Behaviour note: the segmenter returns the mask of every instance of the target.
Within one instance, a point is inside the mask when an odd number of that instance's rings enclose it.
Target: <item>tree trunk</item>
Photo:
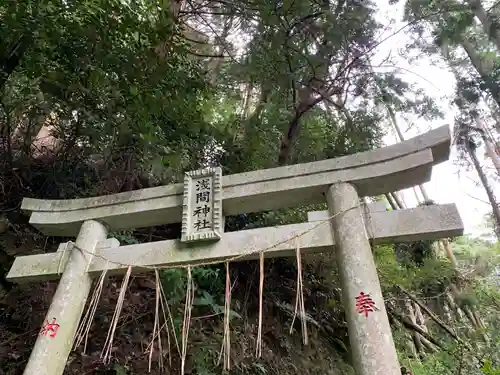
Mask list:
[[[435,322],[439,326],[459,343],[463,345],[468,349],[472,351],[470,345],[462,340],[453,330],[453,329],[440,320],[436,315],[432,312],[421,302],[414,296],[399,285],[397,287],[416,304]]]
[[[259,121],[260,117],[265,106],[271,93],[271,88],[268,84],[263,84],[260,89],[260,96],[259,100],[252,113],[251,109],[251,93],[248,101],[246,104],[247,108],[245,108],[245,115],[238,137],[243,140],[245,140],[252,130],[252,126],[255,121]],[[253,83],[249,89],[249,90],[253,90]]]
[[[403,200],[402,199],[399,195],[398,192],[393,192],[392,194],[395,200],[401,209],[406,209],[407,207]]]
[[[418,304],[414,303],[413,302],[412,306],[414,310],[415,314],[416,323],[423,331],[427,333],[429,332],[426,325],[425,319]],[[420,335],[419,334],[420,343],[431,353],[437,352],[437,347],[424,337]]]
[[[393,210],[395,210],[399,209],[399,208],[396,202],[393,198],[391,194],[392,193],[386,193],[385,196],[390,205]]]
[[[432,336],[428,333],[422,330],[419,326],[415,325],[406,317],[399,313],[389,306],[387,308],[388,313],[392,316],[406,328],[416,331],[437,347],[441,349],[444,349],[443,345],[442,345]]]
[[[421,336],[420,338],[421,342],[426,349],[431,353],[435,353],[438,352],[438,349],[434,344],[424,337]]]
[[[499,176],[500,176],[500,157],[497,153],[494,146],[490,140],[488,136],[488,132],[482,120],[475,116],[475,121],[477,126],[480,130],[480,133],[484,143],[488,157],[491,158]]]
[[[184,0],[171,0],[168,4],[168,9],[164,9],[168,12],[172,26],[178,24],[180,12],[182,8]],[[155,52],[162,58],[166,58],[170,54],[173,44],[174,36],[174,32],[167,38],[158,44],[155,48]]]
[[[492,21],[490,17],[483,6],[480,0],[466,0],[469,5],[477,18],[481,23],[484,31],[488,37],[496,46],[500,51],[500,32],[494,26]]]
[[[250,82],[250,83],[246,85],[246,90],[244,100],[242,107],[243,114],[242,115],[245,120],[250,116],[250,111],[252,99],[253,86],[253,82]]]
[[[493,82],[490,76],[491,69],[487,68],[477,52],[474,45],[469,41],[464,38],[461,43],[463,48],[467,54],[472,64],[484,82],[493,99],[497,104],[500,109],[500,86]],[[492,191],[488,184],[487,179],[481,167],[474,149],[472,149],[469,141],[465,141],[465,146],[466,150],[470,157],[480,178],[482,184],[487,194],[492,207],[495,226],[495,232],[500,239],[500,209],[496,201]],[[441,47],[445,59],[449,60],[449,56],[446,42]],[[457,73],[454,70],[454,72],[457,77]]]
[[[500,238],[500,209],[497,203],[494,195],[492,190],[489,185],[487,178],[482,169],[476,154],[476,151],[471,146],[469,141],[466,141],[465,144],[466,149],[473,163],[477,173],[486,192],[491,205],[496,228],[495,232],[496,232],[498,238]]]
[[[446,296],[447,301],[451,311],[455,314],[458,321],[461,321],[463,317],[463,314],[456,304],[453,295],[456,293],[454,293],[457,289],[455,285],[453,284],[452,283],[451,288],[452,293],[447,293]]]
[[[0,45],[0,47],[5,48],[3,51],[0,51],[0,92],[1,92],[9,77],[16,69],[20,65],[21,60],[25,53],[31,46],[33,42],[33,37],[32,35],[33,31],[28,28],[26,33],[22,34],[16,42],[9,45]]]
[[[476,50],[475,46],[469,40],[463,39],[461,44],[468,56],[473,66],[476,70],[485,84],[493,99],[498,105],[500,108],[500,87],[492,79],[490,75],[491,69],[487,68],[479,55]]]
[[[479,328],[479,325],[477,321],[476,320],[475,316],[472,311],[468,306],[464,306],[462,309],[465,313],[469,320],[472,326],[475,330]]]
[[[216,39],[215,55],[218,57],[212,57],[209,66],[209,79],[211,86],[215,87],[219,74],[224,62],[224,55],[228,53],[227,43],[227,39],[233,23],[233,17],[225,20],[224,17],[218,15],[214,15],[213,18],[224,24],[222,32],[219,38]]]
[[[450,245],[448,239],[443,239],[442,242],[445,252],[452,265],[454,269],[457,269],[458,267],[458,263]]]
[[[424,331],[428,332],[425,321],[425,318],[424,318],[420,308],[419,305],[414,303],[414,305],[415,315],[417,320],[417,324],[421,326]]]
[[[391,193],[389,193],[389,195],[395,204],[398,210],[399,209],[404,209],[404,208],[401,201],[398,199],[397,198],[395,193],[393,192]]]
[[[281,142],[278,159],[278,166],[286,165],[290,163],[292,159],[294,145],[298,137],[300,128],[300,121],[305,114],[324,99],[315,95],[317,91],[312,85],[308,86],[305,86],[297,90],[297,103],[295,103],[295,109],[291,119],[288,124],[286,132],[283,136]]]
[[[445,302],[447,302],[446,299],[443,303],[443,316],[446,322],[449,324],[453,321],[453,313],[448,303]]]
[[[424,349],[421,340],[421,336],[418,332],[414,331],[412,334],[413,343],[418,354],[423,353]],[[412,306],[412,302],[408,299],[405,304],[407,306],[405,306],[408,312],[408,316],[410,320],[414,325],[419,326],[417,323],[414,311]]]
[[[496,131],[500,134],[500,111],[498,107],[496,106],[489,106],[489,108],[491,112],[491,114],[495,121],[495,125],[494,127]],[[499,151],[500,149],[500,143],[497,142],[496,145],[496,147]]]
[[[278,165],[284,165],[289,164],[292,160],[294,146],[299,134],[301,119],[305,115],[318,104],[328,99],[333,95],[337,95],[344,92],[344,87],[347,82],[345,75],[349,74],[346,68],[350,57],[346,55],[343,56],[342,62],[338,63],[336,78],[333,80],[330,79],[330,68],[333,62],[332,60],[334,55],[339,53],[335,46],[325,36],[326,29],[323,22],[327,18],[321,17],[304,23],[314,37],[323,41],[315,53],[309,56],[303,56],[310,62],[315,62],[307,64],[307,76],[302,82],[292,81],[295,87],[294,107],[286,130],[282,136],[278,158]],[[330,7],[330,2],[326,1],[320,1],[323,16],[330,15],[334,16]],[[337,56],[338,60],[342,57]]]

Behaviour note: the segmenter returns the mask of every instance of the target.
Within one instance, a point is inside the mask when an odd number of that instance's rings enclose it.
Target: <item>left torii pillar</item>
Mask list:
[[[87,268],[98,242],[107,239],[107,228],[100,222],[93,220],[83,222],[76,240],[76,246],[84,250],[83,252],[73,247],[69,250],[71,252],[43,325],[24,371],[24,375],[62,375],[71,349],[79,322],[81,318],[86,301],[90,291],[92,280],[87,272]]]

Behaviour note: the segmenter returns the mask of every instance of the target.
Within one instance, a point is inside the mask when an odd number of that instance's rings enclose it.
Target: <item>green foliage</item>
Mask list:
[[[118,240],[121,244],[127,244],[127,245],[131,244],[135,244],[139,243],[137,239],[133,236],[133,231],[122,231],[120,232],[110,232],[109,235],[110,238],[114,238]]]
[[[500,328],[498,320],[499,297],[498,290],[498,279],[494,266],[473,280],[465,281],[462,277],[461,281],[466,283],[454,298],[456,305],[474,311],[485,320],[486,329],[472,330],[464,325],[464,321],[451,322],[447,320],[445,324],[451,325],[466,342],[474,347],[473,352],[456,344],[442,331],[436,327],[430,330],[431,334],[445,344],[445,348],[435,353],[427,354],[420,360],[415,359],[407,348],[408,338],[404,331],[398,331],[395,336],[399,351],[402,364],[412,371],[413,375],[424,375],[437,373],[453,375],[461,373],[479,375],[487,373],[497,373],[500,362],[499,352],[500,344]],[[452,246],[462,267],[468,267],[477,270],[477,255],[484,256],[497,253],[497,245],[478,239],[465,237],[461,237],[453,240]],[[437,283],[440,277],[443,288],[456,280],[454,273],[450,273],[447,277],[443,277],[448,267],[442,268],[433,259],[434,263],[424,264],[423,268],[429,268],[417,277],[421,280],[413,285],[407,280],[414,275],[400,277],[398,281],[403,282],[424,300],[425,296],[429,294],[425,290],[429,283]],[[438,273],[424,284],[425,276],[431,270]],[[492,258],[494,265],[498,265],[498,259]],[[434,291],[431,295],[439,297]],[[483,341],[486,334],[488,341]],[[388,282],[386,277],[383,282]]]
[[[477,306],[478,302],[474,292],[470,291],[469,293],[463,293],[456,297],[455,298],[456,303],[461,307],[473,307]]]
[[[169,302],[175,303],[179,303],[180,301],[184,300],[186,291],[186,271],[183,269],[168,269],[160,271],[160,280],[166,296],[168,297]]]
[[[196,369],[197,374],[202,375],[217,375],[221,373],[219,366],[214,365],[214,360],[218,354],[216,349],[212,347],[204,345],[197,348],[196,353],[194,353],[194,365]]]
[[[480,347],[477,353],[468,353],[467,350],[455,344],[447,345],[446,350],[430,355],[426,356],[424,360],[416,360],[407,356],[404,354],[400,354],[402,364],[408,368],[414,375],[430,375],[432,374],[453,375],[461,373],[475,375],[498,374],[499,369],[498,354],[499,344],[497,340],[489,344],[489,347]],[[483,357],[480,363],[477,359]]]
[[[129,375],[129,372],[124,367],[119,364],[115,364],[114,367],[114,369],[116,373],[116,375]]]
[[[195,295],[193,302],[193,306],[200,312],[207,312],[211,314],[220,315],[224,313],[225,274],[221,274],[221,268],[216,267],[196,267],[192,269],[192,277],[194,285]],[[187,281],[187,270],[183,269],[166,269],[160,271],[160,280],[167,299],[169,304],[177,305],[184,304],[186,295]],[[174,316],[174,320],[179,323],[177,328],[180,330],[181,316],[179,312],[179,315]],[[241,319],[239,314],[232,310],[229,317]]]
[[[199,300],[199,304],[206,304],[207,298],[210,298],[211,303],[208,303],[208,305],[214,304],[210,293],[219,294],[224,291],[225,285],[225,275],[221,276],[221,269],[217,267],[195,267],[192,271],[192,277],[197,291],[202,295]],[[184,269],[176,269],[169,269],[161,270],[160,276],[163,287],[167,297],[170,300],[177,302],[184,298],[187,285],[187,271]]]
[[[500,367],[493,367],[491,362],[490,360],[486,360],[484,364],[481,368],[481,373],[485,375],[500,375]]]
[[[455,271],[451,267],[448,262],[441,259],[426,258],[420,265],[406,263],[404,259],[400,261],[393,250],[390,246],[378,246],[375,251],[375,257],[378,270],[384,287],[390,289],[395,285],[400,285],[407,289],[414,290],[418,290],[431,295],[436,295],[446,287],[451,281],[455,275]],[[411,244],[403,246],[413,246]]]
[[[394,245],[394,250],[398,258],[400,263],[408,265],[408,266],[415,265],[420,267],[423,266],[425,260],[433,257],[432,241],[416,241],[416,242],[405,244],[398,244]]]
[[[121,1],[108,0],[103,2],[48,2],[34,1],[28,6],[15,6],[13,1],[7,3],[0,32],[0,49],[8,54],[17,43],[21,43],[22,59],[14,61],[7,55],[2,63],[15,63],[15,68],[6,78],[6,84],[0,86],[1,100],[5,114],[11,117],[27,112],[40,118],[24,128],[26,148],[22,152],[29,152],[30,141],[36,133],[39,123],[49,115],[54,119],[54,134],[63,142],[61,159],[56,168],[56,175],[43,173],[43,179],[48,180],[42,191],[36,191],[40,196],[69,197],[96,194],[96,189],[107,190],[106,179],[117,179],[108,170],[122,169],[132,181],[143,171],[147,171],[151,178],[169,181],[177,176],[187,167],[193,165],[193,158],[187,152],[194,149],[196,155],[206,141],[207,127],[201,111],[202,103],[208,92],[204,75],[200,64],[186,57],[185,46],[177,40],[176,33],[164,11],[147,1],[134,2],[134,6],[124,6]],[[100,155],[102,173],[98,177],[83,164],[91,154]],[[19,124],[11,123],[9,128],[13,129]]]

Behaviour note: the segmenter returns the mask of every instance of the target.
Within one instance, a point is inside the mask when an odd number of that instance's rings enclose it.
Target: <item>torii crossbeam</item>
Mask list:
[[[449,158],[450,136],[448,127],[442,127],[420,136],[392,146],[340,158],[225,176],[216,168],[188,173],[184,183],[92,198],[54,201],[25,198],[21,208],[31,215],[30,223],[48,236],[78,236],[74,245],[84,251],[77,251],[63,243],[57,252],[16,258],[6,279],[22,282],[56,279],[62,273],[60,282],[46,319],[58,323],[56,336],[39,335],[24,374],[29,375],[62,375],[93,278],[105,269],[116,274],[124,273],[128,265],[133,265],[133,272],[148,272],[152,267],[194,265],[201,263],[253,259],[265,250],[266,257],[289,256],[294,254],[297,242],[303,252],[335,252],[340,275],[355,369],[358,375],[377,375],[398,374],[399,367],[372,253],[370,243],[389,243],[459,236],[463,233],[463,225],[455,204],[425,206],[406,210],[386,211],[376,205],[362,206],[359,198],[399,190],[421,184],[430,179],[432,166]],[[224,216],[323,202],[327,200],[329,211],[311,213],[307,223],[224,233],[222,224]],[[106,239],[108,231],[152,226],[183,221],[183,235],[182,239],[123,246],[113,239]],[[368,316],[360,316],[356,300],[368,294],[378,309]]]

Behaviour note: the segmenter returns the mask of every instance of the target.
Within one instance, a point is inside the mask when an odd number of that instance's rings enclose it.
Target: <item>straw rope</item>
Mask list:
[[[121,262],[107,258],[99,254],[81,248],[71,241],[67,241],[75,248],[83,253],[89,254],[96,258],[99,258],[105,261],[125,268],[132,267],[138,267],[151,270],[171,269],[200,267],[219,264],[227,262],[232,262],[251,255],[261,254],[274,249],[281,245],[300,238],[316,229],[320,226],[330,221],[334,218],[347,212],[367,204],[361,201],[359,204],[334,214],[323,220],[319,220],[317,224],[306,230],[292,236],[284,240],[279,241],[271,245],[264,248],[248,251],[234,256],[212,261],[183,264],[157,266],[147,265],[138,265]]]
[[[308,341],[304,302],[302,276],[302,265],[300,249],[300,238],[310,232],[339,215],[361,206],[364,202],[358,204],[320,221],[309,229],[262,249],[250,251],[231,257],[219,260],[190,264],[158,266],[138,266],[155,271],[156,281],[155,315],[152,340],[145,351],[149,351],[149,372],[150,372],[156,338],[159,355],[159,367],[163,369],[163,356],[161,332],[165,327],[167,335],[167,348],[170,349],[170,337],[168,325],[170,320],[177,350],[181,358],[181,375],[184,375],[187,352],[188,339],[194,295],[194,285],[192,277],[192,267],[198,267],[222,263],[226,263],[226,289],[224,315],[224,336],[219,361],[224,357],[223,366],[225,371],[230,370],[230,332],[229,325],[230,319],[231,287],[229,268],[229,263],[250,255],[259,254],[260,262],[259,301],[259,313],[258,334],[256,348],[256,357],[262,357],[262,306],[264,271],[264,253],[290,241],[295,240],[297,264],[297,291],[295,311],[291,328],[292,332],[295,319],[298,315],[301,319],[303,341],[306,346]],[[114,336],[122,308],[132,269],[137,266],[133,264],[126,264],[109,259],[99,254],[82,249],[73,242],[69,241],[64,249],[63,256],[70,244],[80,252],[92,255],[87,265],[87,271],[94,256],[106,260],[106,265],[100,276],[91,299],[89,307],[75,335],[75,350],[85,339],[85,352],[90,327],[96,311],[110,262],[128,269],[122,283],[117,303],[101,357],[105,363],[110,361]],[[186,296],[182,329],[181,345],[179,345],[175,331],[172,315],[159,276],[159,269],[187,268],[187,276]],[[160,324],[160,309],[164,320],[163,326]],[[62,265],[60,260],[58,267],[58,273]],[[171,356],[169,351],[169,361],[171,365]],[[167,310],[169,318],[167,318],[165,310]]]
[[[259,302],[258,325],[258,332],[256,344],[256,357],[261,359],[262,353],[262,331],[263,297],[264,275],[264,253],[261,253],[260,256],[259,269],[260,273],[259,282]]]
[[[308,344],[308,339],[306,318],[306,314],[305,310],[303,289],[302,268],[302,263],[301,256],[300,247],[298,239],[296,241],[296,249],[297,271],[297,282],[296,301],[294,313],[290,329],[290,334],[293,334],[294,323],[298,314],[301,319],[301,324],[302,332],[303,344],[307,346]]]

